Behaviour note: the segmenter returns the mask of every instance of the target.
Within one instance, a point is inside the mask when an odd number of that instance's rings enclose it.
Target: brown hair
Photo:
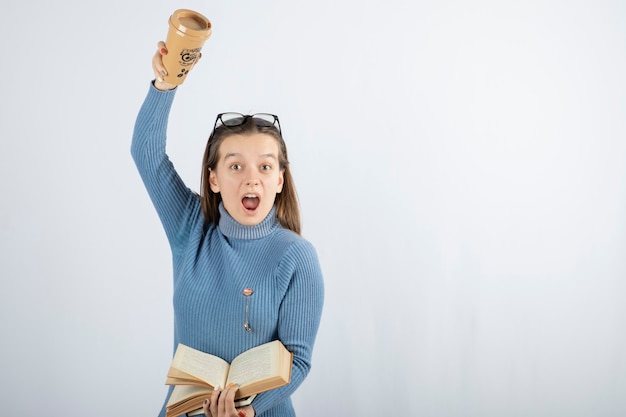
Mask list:
[[[274,203],[276,207],[276,215],[281,225],[297,234],[301,233],[300,213],[297,195],[294,182],[290,171],[286,145],[279,130],[273,126],[258,126],[252,118],[248,118],[241,126],[218,126],[211,134],[207,142],[202,163],[201,186],[200,200],[206,223],[218,224],[220,216],[218,207],[222,200],[221,194],[212,192],[209,180],[210,170],[215,170],[220,157],[219,151],[221,144],[228,136],[237,134],[248,135],[259,133],[269,135],[277,141],[279,150],[279,169],[284,170],[282,191],[277,195]]]

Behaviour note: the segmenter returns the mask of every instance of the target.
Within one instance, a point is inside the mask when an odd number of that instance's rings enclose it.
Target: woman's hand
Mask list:
[[[254,408],[250,405],[239,408],[236,408],[234,402],[235,393],[239,388],[239,386],[235,384],[231,384],[222,390],[218,387],[215,388],[211,397],[210,400],[205,400],[203,407],[204,411],[206,417],[254,417],[255,413]]]
[[[167,49],[163,41],[159,41],[157,49],[152,59],[152,68],[155,75],[155,80],[154,84],[156,88],[163,91],[173,89],[177,86],[175,85],[164,82],[164,78],[167,74],[167,70],[163,64],[162,57],[168,53]]]
[[[163,63],[162,57],[168,53],[165,43],[163,41],[159,41],[157,46],[157,50],[154,55],[152,59],[152,65],[153,71],[155,75],[155,80],[154,84],[156,88],[163,91],[166,90],[170,90],[175,89],[176,85],[164,82],[164,77],[167,76],[167,71]],[[203,54],[199,53],[195,61],[189,70],[190,71],[199,61]]]

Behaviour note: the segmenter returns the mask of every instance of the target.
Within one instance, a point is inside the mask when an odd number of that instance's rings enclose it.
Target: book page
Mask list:
[[[175,386],[170,397],[168,401],[167,406],[171,406],[179,403],[185,400],[190,397],[193,397],[199,395],[210,395],[207,388],[195,386],[179,385],[180,386]]]
[[[229,368],[229,364],[219,357],[202,352],[182,344],[179,344],[172,362],[172,367],[178,369],[195,377],[207,383],[213,387],[218,385],[224,387],[226,383],[226,378]]]
[[[256,347],[243,353],[233,360],[227,383],[233,382],[243,386],[251,382],[275,376],[279,370],[279,363],[276,359],[278,358],[277,351],[278,345],[273,343],[268,343]]]

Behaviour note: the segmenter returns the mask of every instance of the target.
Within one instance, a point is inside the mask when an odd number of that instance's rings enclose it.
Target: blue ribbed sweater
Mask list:
[[[294,354],[291,383],[284,387],[258,395],[252,404],[258,417],[282,417],[295,416],[290,397],[310,371],[313,346],[320,320],[323,302],[323,278],[315,250],[308,241],[281,226],[275,215],[275,208],[259,225],[247,226],[239,224],[220,206],[221,217],[217,227],[205,224],[198,195],[185,186],[166,153],[167,121],[176,90],[158,91],[152,84],[136,120],[131,149],[133,158],[164,228],[172,253],[173,273],[174,347],[181,343],[218,356],[229,362],[238,354],[259,344],[278,339]],[[249,321],[253,331],[248,333],[243,326],[245,319],[245,297],[241,292],[246,288],[252,288],[254,292],[249,298]],[[159,416],[165,416],[163,407]]]

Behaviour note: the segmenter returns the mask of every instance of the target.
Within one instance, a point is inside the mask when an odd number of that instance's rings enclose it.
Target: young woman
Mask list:
[[[177,89],[162,80],[165,71],[161,58],[167,51],[161,41],[152,61],[155,78],[137,117],[131,150],[136,165],[165,230],[173,255],[174,305],[174,346],[180,343],[218,356],[229,362],[241,352],[278,338],[293,354],[292,381],[286,386],[257,395],[251,405],[236,409],[233,399],[237,386],[221,387],[205,400],[204,414],[211,417],[281,417],[296,416],[290,398],[310,370],[313,346],[320,321],[323,301],[323,279],[316,253],[312,245],[300,236],[300,218],[296,194],[278,117],[270,114],[245,115],[228,113],[218,115],[203,157],[201,193],[197,194],[185,186],[166,153],[166,131],[169,112]],[[164,405],[159,416],[166,415]]]

